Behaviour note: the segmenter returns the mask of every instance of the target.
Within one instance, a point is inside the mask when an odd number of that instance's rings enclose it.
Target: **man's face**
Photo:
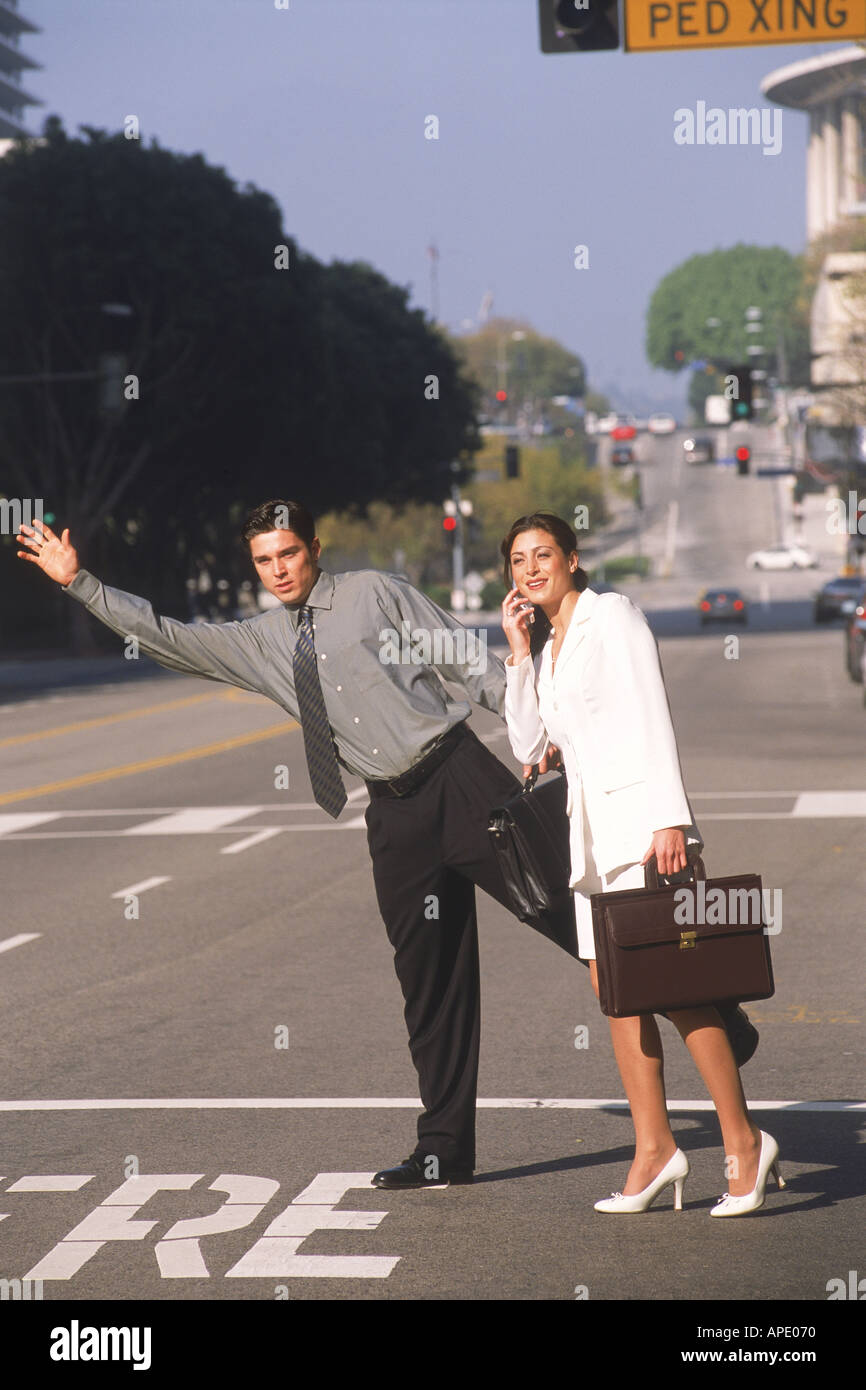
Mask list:
[[[295,533],[289,530],[276,530],[254,536],[250,542],[251,558],[259,578],[265,589],[287,604],[299,605],[305,602],[318,576],[319,571],[317,563],[321,550],[319,539],[315,537],[310,547]]]

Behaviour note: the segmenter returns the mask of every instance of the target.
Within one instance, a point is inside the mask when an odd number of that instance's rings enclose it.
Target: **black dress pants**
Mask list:
[[[490,810],[519,792],[522,784],[468,729],[447,759],[409,797],[372,797],[365,813],[377,900],[395,955],[395,968],[403,991],[410,1052],[418,1074],[424,1113],[419,1117],[416,1153],[471,1168],[475,1167],[475,1116],[480,1033],[480,987],[475,884],[513,912],[487,828]]]

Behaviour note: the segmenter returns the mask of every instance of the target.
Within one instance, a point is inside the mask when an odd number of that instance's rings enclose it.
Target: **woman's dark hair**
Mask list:
[[[261,504],[250,512],[243,525],[241,532],[242,541],[248,546],[254,536],[271,532],[275,530],[291,530],[309,547],[315,537],[315,522],[309,511],[299,502],[274,499]]]
[[[514,587],[510,562],[511,551],[517,535],[530,530],[538,530],[549,533],[566,558],[578,549],[575,531],[565,522],[553,513],[537,512],[518,518],[512,525],[500,548],[503,559],[503,579],[509,589]],[[536,605],[530,638],[530,652],[533,657],[545,645],[552,625],[543,610]],[[588,574],[579,566],[574,572],[574,586],[580,593],[589,585]]]

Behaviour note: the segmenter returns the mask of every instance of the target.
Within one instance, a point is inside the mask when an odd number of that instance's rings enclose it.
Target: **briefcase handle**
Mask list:
[[[663,880],[665,886],[686,881],[706,880],[706,870],[698,846],[687,846],[687,868],[672,875],[659,875],[656,856],[652,855],[645,865],[645,888],[653,890],[658,889],[660,885],[659,880]],[[684,878],[685,873],[689,875],[688,879]]]
[[[526,794],[535,787],[539,774],[539,764],[533,764],[530,772],[524,780],[522,790]],[[560,768],[549,769],[549,771],[557,771],[563,778],[565,775],[564,770]]]

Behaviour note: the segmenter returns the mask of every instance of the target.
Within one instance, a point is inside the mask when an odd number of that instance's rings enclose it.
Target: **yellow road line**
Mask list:
[[[139,707],[117,714],[79,721],[27,734],[0,739],[0,748],[22,744],[92,728],[100,727],[164,711],[170,711],[215,699],[225,699],[228,692],[218,692],[192,697],[186,697],[149,706]]]
[[[200,746],[177,753],[114,767],[66,779],[0,795],[0,805],[106,781],[128,775],[174,765],[187,761],[229,751],[291,731],[300,727],[296,721],[287,721],[250,733]]]

